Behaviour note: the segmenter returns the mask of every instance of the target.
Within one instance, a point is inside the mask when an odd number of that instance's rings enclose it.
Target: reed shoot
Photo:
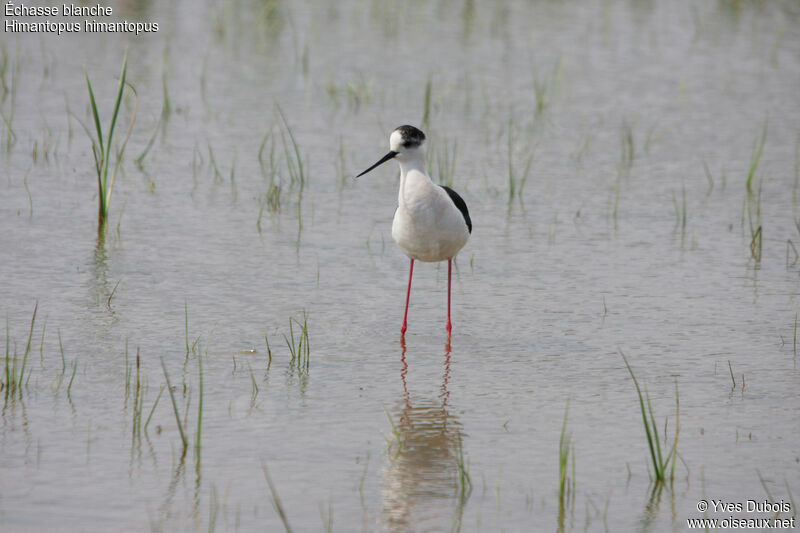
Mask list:
[[[424,130],[428,130],[430,116],[431,102],[432,85],[432,81],[430,77],[426,83],[424,94],[423,116],[421,122],[421,126]]]
[[[284,114],[279,105],[277,109],[291,144],[291,151],[287,143],[283,130],[281,130],[281,136],[287,168],[292,185],[297,184],[302,190],[306,181],[306,175],[304,170],[303,161],[299,148],[292,131]]]
[[[620,167],[620,171],[625,173],[629,172],[633,164],[635,157],[635,148],[633,134],[633,127],[626,119],[623,123],[620,138],[621,146]]]
[[[268,372],[271,365],[272,359],[272,354],[268,339],[268,336],[265,332],[265,341],[267,353],[267,370]]]
[[[21,364],[18,369],[16,353],[12,358],[10,351],[10,337],[8,317],[6,317],[6,334],[5,359],[4,377],[3,388],[5,401],[12,399],[17,395],[21,400],[23,393],[23,380],[25,376],[25,371],[27,359],[30,352],[36,315],[38,308],[38,301],[34,309],[30,326],[29,334]]]
[[[60,327],[58,330],[58,334],[59,346],[61,358],[62,365],[61,372],[61,376],[65,375],[66,365],[62,340],[60,332]]]
[[[136,374],[133,391],[133,404],[132,427],[132,439],[134,442],[141,437],[141,431],[142,427],[141,422],[141,417],[144,395],[142,390],[141,373],[141,362],[139,350],[137,346],[136,361],[135,365],[136,369]]]
[[[71,399],[71,389],[76,373],[78,364],[77,357],[73,362],[73,368],[72,372],[67,388],[67,397]]]
[[[569,408],[569,400],[568,398],[565,410],[559,442],[559,505],[560,513],[562,514],[567,505],[574,496],[574,448],[572,444],[572,434],[566,432],[567,421]],[[568,476],[568,466],[571,455],[573,462],[573,478],[571,485]]]
[[[183,446],[183,454],[185,455],[188,444],[184,431],[174,394],[169,378],[168,373],[162,356],[161,362],[167,385],[168,392],[169,392],[178,428]]]
[[[298,319],[293,317],[289,319],[290,333],[288,338],[284,333],[284,338],[290,351],[291,365],[297,368],[298,370],[307,372],[309,368],[310,354],[310,343],[308,331],[308,314],[304,311],[302,324]],[[294,328],[295,323],[301,329],[295,338]]]
[[[185,339],[186,357],[188,358],[190,351],[189,345],[188,322],[188,304],[185,300]]]
[[[201,445],[202,426],[203,404],[203,380],[202,359],[202,355],[197,357],[198,362],[199,382],[199,397],[198,406],[197,425],[195,446],[198,456]]]
[[[457,141],[454,141],[452,148],[449,148],[448,144],[445,140],[441,151],[436,150],[436,154],[438,173],[438,183],[452,188],[454,183],[457,149],[458,148]]]
[[[461,435],[459,433],[454,441],[454,447],[457,469],[457,500],[461,506],[469,497],[472,491],[472,485],[469,473],[469,463],[465,460]]]
[[[162,385],[152,407],[143,427],[146,434],[147,432],[147,428],[151,420],[159,401],[165,387],[166,386]]]
[[[251,366],[248,361],[248,369],[250,374],[251,382],[251,407],[255,407],[256,400],[259,390],[253,371]]]
[[[754,142],[751,155],[746,182],[746,189],[748,193],[752,192],[752,182],[759,165],[766,139],[768,128],[768,115],[765,119],[762,129],[760,140],[757,138]]]
[[[25,351],[22,362],[18,381],[17,382],[18,391],[20,399],[22,398],[22,389],[21,384],[25,374],[25,370],[28,356],[30,352],[34,326],[37,312],[38,308],[38,302],[36,302],[31,321],[28,339],[26,345]]]
[[[126,136],[116,153],[116,159],[109,178],[109,165],[112,155],[112,141],[122,101],[123,92],[126,85],[127,63],[127,50],[123,61],[117,94],[108,131],[108,136],[104,137],[93,89],[88,75],[85,71],[85,76],[88,90],[92,114],[96,132],[96,138],[91,138],[95,166],[98,182],[98,195],[99,201],[98,220],[100,224],[104,223],[108,215],[108,208],[116,174],[122,161],[122,155],[133,128],[136,116],[136,110],[138,106],[138,97],[135,102],[132,118]]]
[[[282,522],[287,533],[291,533],[291,528],[277,492],[272,481],[265,463],[262,463],[262,469],[271,493],[273,506],[278,514]]]
[[[519,197],[521,203],[523,190],[528,178],[533,158],[533,149],[528,157],[523,171],[521,175],[515,174],[514,163],[514,145],[513,120],[509,120],[508,131],[508,144],[507,148],[508,154],[508,190],[509,194],[508,199],[509,209],[515,197]]]
[[[667,479],[667,470],[670,469],[670,483],[674,478],[674,464],[677,454],[678,431],[677,426],[675,437],[669,453],[664,457],[661,447],[661,442],[658,435],[658,430],[649,395],[646,390],[643,394],[631,367],[622,351],[619,351],[622,357],[635,385],[639,401],[642,418],[653,468],[653,473],[656,484],[664,483]],[[680,407],[676,399],[676,410]],[[647,408],[645,408],[645,398],[646,400]],[[678,419],[676,414],[676,425]],[[676,385],[676,395],[677,393],[677,383]]]

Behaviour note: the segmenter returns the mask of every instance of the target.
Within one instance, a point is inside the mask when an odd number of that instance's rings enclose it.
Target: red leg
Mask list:
[[[452,329],[450,317],[451,289],[452,259],[448,259],[448,285],[447,308],[447,318],[446,329],[448,333],[449,338],[451,330]]]
[[[408,284],[407,293],[405,305],[405,309],[403,322],[401,328],[401,335],[404,335],[407,329],[407,317],[409,301],[411,285],[413,270],[414,263],[414,259],[411,259],[410,262]]]

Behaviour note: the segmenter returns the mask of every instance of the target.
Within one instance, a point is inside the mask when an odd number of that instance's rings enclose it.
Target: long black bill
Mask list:
[[[379,161],[355,177],[357,178],[369,172],[378,166],[391,159],[398,155],[398,152],[393,151],[389,151],[386,155],[382,157]]]

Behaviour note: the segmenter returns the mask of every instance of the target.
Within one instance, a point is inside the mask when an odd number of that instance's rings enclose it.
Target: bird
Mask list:
[[[448,261],[447,331],[449,340],[452,328],[450,312],[452,267],[452,260],[468,241],[472,231],[472,223],[466,203],[460,195],[449,187],[434,183],[425,171],[425,134],[414,126],[404,125],[395,129],[389,136],[390,151],[370,167],[356,176],[360,177],[393,158],[400,165],[400,185],[398,195],[398,204],[393,218],[392,235],[394,241],[410,260],[405,308],[400,336],[405,336],[414,261],[431,262]]]

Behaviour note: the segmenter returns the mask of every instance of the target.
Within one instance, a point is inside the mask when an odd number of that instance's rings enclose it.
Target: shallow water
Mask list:
[[[8,318],[9,361],[22,362],[34,307],[39,302],[22,394],[5,400],[0,429],[0,521],[3,531],[105,531],[111,522],[127,530],[282,530],[264,468],[294,531],[372,531],[658,531],[685,530],[699,500],[796,502],[800,493],[800,378],[794,346],[800,267],[795,257],[800,109],[800,12],[794,2],[605,2],[585,3],[351,2],[322,9],[309,2],[113,3],[119,18],[158,21],[162,29],[151,36],[2,34],[6,60],[2,106],[4,122],[0,205],[0,309]],[[468,202],[475,229],[454,270],[452,342],[445,334],[446,267],[417,264],[405,344],[399,336],[408,261],[390,240],[398,171],[389,164],[356,181],[351,178],[385,153],[389,131],[406,122],[426,130],[434,180],[443,180],[444,160],[454,160],[453,185]],[[98,239],[96,177],[84,124],[92,127],[82,67],[89,71],[106,128],[125,47],[129,50],[128,78],[138,93],[138,116],[112,196],[108,228]],[[675,437],[676,383],[681,403],[675,481],[654,491],[638,398],[620,353],[624,352],[650,395],[661,438]],[[184,457],[172,403],[164,390],[145,433],[134,434],[135,359],[139,352],[145,422],[165,381],[160,359],[166,364],[190,445]],[[567,431],[573,442],[575,493],[559,513],[558,480],[559,439],[568,401]],[[308,372],[289,362],[289,319],[307,312],[311,352]],[[287,161],[291,143],[281,110],[304,158],[305,185],[291,184]],[[752,149],[768,116],[767,138],[749,198],[745,186]],[[281,203],[275,211],[265,204],[272,171]],[[761,261],[751,256],[752,231],[762,226]],[[459,485],[459,447],[472,485]],[[202,432],[196,446],[202,361]],[[423,124],[426,83],[430,82],[428,124]],[[129,123],[134,101],[128,96],[121,121]],[[141,167],[133,161],[158,134]],[[514,199],[509,200],[509,163],[516,178]],[[165,85],[171,109],[160,123]],[[734,512],[737,519],[773,515]]]

